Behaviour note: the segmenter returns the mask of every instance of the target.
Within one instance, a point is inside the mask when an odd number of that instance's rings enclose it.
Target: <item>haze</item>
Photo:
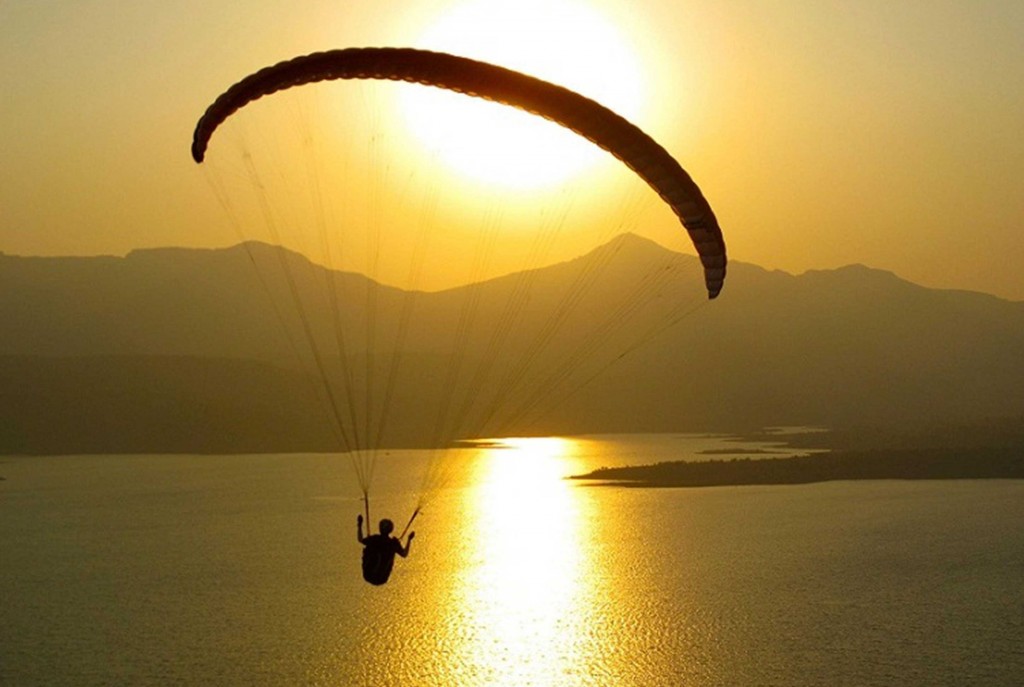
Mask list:
[[[771,3],[649,2],[602,0],[586,4],[616,25],[644,70],[646,102],[635,119],[680,160],[708,196],[722,223],[732,258],[793,272],[858,263],[884,268],[923,285],[977,290],[1024,300],[1024,244],[1019,237],[1024,211],[1024,89],[1020,88],[1024,55],[1024,5],[1008,0],[981,2],[868,2],[839,6],[802,0]],[[426,30],[459,3],[380,1],[286,3],[268,0],[248,2],[121,3],[97,1],[0,4],[0,55],[4,96],[0,111],[0,251],[22,255],[124,254],[137,247],[226,245],[223,213],[199,169],[189,160],[188,145],[194,121],[216,95],[247,72],[278,60],[316,50],[355,45],[412,45],[435,48]],[[643,214],[636,229],[657,233],[674,218],[656,211]],[[587,205],[604,196],[582,194],[576,202]],[[583,176],[576,183],[608,183]]]

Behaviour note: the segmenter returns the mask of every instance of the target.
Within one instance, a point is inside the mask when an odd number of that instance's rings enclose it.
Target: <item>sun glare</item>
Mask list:
[[[471,0],[449,9],[422,34],[418,46],[490,62],[560,84],[596,100],[631,120],[639,115],[644,98],[640,63],[619,28],[591,7],[568,0]],[[576,135],[538,117],[508,107],[431,88],[408,88],[401,91],[401,108],[410,129],[431,154],[473,181],[520,189],[536,188],[555,184],[595,164],[605,153]]]
[[[582,670],[587,658],[598,653],[589,611],[594,607],[584,601],[597,597],[594,588],[599,576],[594,573],[585,540],[589,520],[588,501],[564,477],[575,453],[574,440],[559,438],[510,438],[487,441],[478,464],[476,496],[470,505],[477,539],[473,544],[475,570],[463,576],[456,607],[464,611],[466,626],[479,629],[466,634],[467,643],[458,650],[464,655],[477,682],[492,684],[556,684],[562,676]]]
[[[485,566],[481,573],[498,577],[490,588],[510,589],[517,585],[524,585],[523,593],[534,593],[529,578],[544,578],[571,579],[577,561],[572,540],[578,524],[579,505],[570,485],[563,478],[573,450],[573,440],[550,437],[546,438],[498,438],[485,450],[484,473],[480,477],[483,482],[477,507],[481,531],[487,532]],[[538,557],[546,561],[546,569],[538,569],[532,565]],[[516,598],[511,602],[516,605],[524,603],[524,599]]]

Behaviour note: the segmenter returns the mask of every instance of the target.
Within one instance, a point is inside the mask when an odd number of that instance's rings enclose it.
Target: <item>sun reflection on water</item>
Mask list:
[[[475,526],[473,552],[455,598],[474,630],[465,636],[465,646],[460,647],[473,675],[464,677],[495,684],[564,684],[565,677],[582,670],[588,656],[588,586],[593,578],[584,539],[588,504],[564,477],[573,456],[574,441],[560,438],[515,438],[488,442],[478,463],[477,486],[467,514]]]

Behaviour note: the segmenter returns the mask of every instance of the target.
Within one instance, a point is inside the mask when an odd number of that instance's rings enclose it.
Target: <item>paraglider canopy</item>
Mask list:
[[[688,232],[702,263],[708,297],[714,299],[723,287],[727,260],[723,236],[713,211],[694,181],[667,151],[639,128],[602,105],[566,88],[511,70],[460,56],[409,48],[349,48],[316,53],[291,59],[258,71],[232,86],[209,107],[198,123],[193,136],[192,155],[196,162],[202,162],[210,139],[214,132],[231,114],[252,101],[277,91],[304,84],[335,79],[380,79],[411,82],[446,89],[512,106],[548,119],[579,134],[618,158],[651,186],[672,209]]]

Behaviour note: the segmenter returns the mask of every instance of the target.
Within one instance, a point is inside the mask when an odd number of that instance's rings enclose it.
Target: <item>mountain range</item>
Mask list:
[[[722,296],[710,303],[701,298],[698,262],[628,233],[579,258],[445,291],[409,293],[354,273],[332,272],[282,248],[253,243],[222,249],[149,249],[118,257],[0,257],[0,453],[314,451],[373,437],[388,446],[421,446],[474,436],[622,432],[744,432],[767,426],[882,427],[967,424],[1024,416],[1024,304],[978,293],[924,288],[886,272],[858,265],[793,275],[733,261]]]

